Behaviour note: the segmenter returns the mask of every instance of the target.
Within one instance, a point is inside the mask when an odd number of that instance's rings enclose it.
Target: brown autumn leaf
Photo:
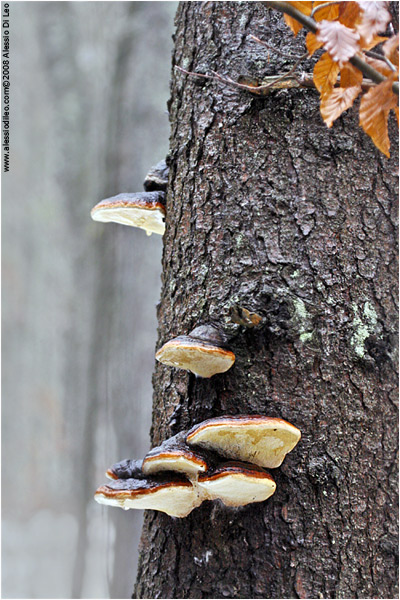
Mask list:
[[[371,139],[376,147],[389,158],[390,156],[390,143],[388,135],[388,130],[387,123],[389,111],[380,111],[375,114],[373,123],[369,121],[366,125],[361,119],[361,111],[360,114],[360,125]]]
[[[306,41],[305,39],[307,49],[310,56],[312,56],[316,50],[317,50],[323,46],[323,43],[317,40],[316,35],[311,32],[309,32],[306,37]]]
[[[349,62],[344,64],[340,71],[340,88],[349,88],[354,86],[361,85],[363,78],[363,74],[360,70],[356,68]]]
[[[314,67],[313,78],[314,83],[319,92],[322,94],[333,88],[333,87],[336,82],[339,71],[339,67],[338,63],[333,61],[328,52],[325,52],[321,57]]]
[[[394,108],[394,111],[396,115],[398,126],[399,124],[399,108],[398,106]]]
[[[388,38],[383,36],[373,35],[369,42],[366,42],[362,37],[360,40],[360,45],[364,51],[370,50],[379,44],[386,41]]]
[[[325,6],[314,13],[314,19],[317,21],[321,21],[325,19],[331,21],[335,20],[339,15],[339,3],[335,3],[328,6]],[[320,1],[313,1],[313,10],[318,6],[322,5],[327,4],[326,0]]]
[[[361,21],[361,11],[358,2],[352,1],[346,2],[340,2],[339,7],[339,21],[344,25],[350,28],[354,28],[357,23]]]
[[[312,5],[313,5],[312,1],[292,0],[288,0],[287,3],[291,5],[295,8],[300,12],[308,16],[311,14],[312,10]]]
[[[302,24],[297,21],[285,13],[284,16],[284,20],[286,24],[291,30],[295,37],[296,37],[298,33],[302,28]]]
[[[311,14],[312,8],[312,1],[299,1],[295,0],[287,2],[290,4],[300,12],[308,16]],[[303,25],[299,22],[290,16],[285,13],[284,16],[285,23],[289,26],[295,36],[297,36],[297,33],[302,29]]]
[[[362,97],[360,105],[360,125],[371,138],[377,148],[379,149],[388,157],[390,156],[389,151],[390,146],[387,122],[390,110],[398,108],[398,97],[392,92],[392,87],[396,74],[394,74],[378,85],[372,88]]]
[[[332,22],[324,20],[319,23],[316,37],[318,41],[323,42],[325,48],[335,62],[345,63],[357,53],[359,49],[359,43],[360,35],[353,30],[336,21]]]
[[[334,88],[326,93],[321,98],[321,104],[320,109],[321,115],[329,129],[335,120],[346,110],[352,106],[355,100],[361,91],[361,85],[355,85],[355,86],[344,88],[340,87]]]
[[[357,26],[357,30],[361,36],[367,43],[371,40],[373,36],[385,30],[391,19],[391,16],[388,10],[388,2],[380,0],[381,1],[359,1],[358,4],[362,12],[360,23]]]
[[[399,67],[399,34],[390,38],[385,42],[382,48],[385,56],[394,66]]]

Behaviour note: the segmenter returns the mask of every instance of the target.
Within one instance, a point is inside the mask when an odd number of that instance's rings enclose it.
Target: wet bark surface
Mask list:
[[[158,312],[159,334],[157,349],[170,338],[187,333],[197,325],[212,321],[231,335],[236,362],[230,371],[207,380],[158,364],[154,375],[153,445],[205,419],[226,414],[261,414],[285,418],[302,430],[302,440],[279,468],[271,472],[278,486],[275,495],[265,502],[233,510],[208,501],[181,520],[150,511],[146,514],[135,597],[143,598],[395,598],[397,578],[396,460],[397,434],[395,334],[397,321],[396,294],[396,138],[392,135],[392,158],[386,159],[359,128],[356,112],[351,111],[328,130],[320,118],[316,90],[277,91],[262,99],[212,82],[189,78],[173,70],[171,106],[171,166],[163,260],[163,288]],[[177,14],[174,65],[204,73],[213,70],[230,77],[272,75],[288,71],[294,60],[275,54],[248,39],[254,33],[286,53],[302,54],[302,39],[294,40],[280,17],[255,3],[181,3]],[[231,314],[237,305],[258,313],[265,319],[263,328],[248,330],[232,325]]]

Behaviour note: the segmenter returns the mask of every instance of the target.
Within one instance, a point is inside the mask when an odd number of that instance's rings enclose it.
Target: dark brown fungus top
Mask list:
[[[145,478],[144,474],[142,471],[142,460],[125,459],[113,464],[106,472],[106,476],[110,479],[125,479],[136,478],[138,479]]]
[[[152,449],[144,458],[142,468],[144,473],[151,474],[163,471],[170,471],[181,472],[190,477],[195,477],[201,472],[207,471],[211,466],[215,464],[215,459],[210,452],[201,449],[197,450],[190,448],[186,442],[186,432],[181,432],[176,435],[166,440],[159,446]]]
[[[144,189],[149,192],[152,191],[166,191],[168,183],[169,168],[165,160],[162,160],[150,169],[143,183]]]

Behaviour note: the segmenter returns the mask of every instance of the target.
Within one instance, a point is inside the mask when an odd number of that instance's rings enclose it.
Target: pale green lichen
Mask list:
[[[312,339],[313,335],[313,333],[311,332],[305,332],[301,334],[300,334],[299,338],[302,343],[304,343]]]
[[[302,343],[308,342],[312,339],[313,335],[313,331],[310,331],[311,327],[311,320],[309,316],[304,302],[299,298],[292,298],[293,305],[294,309],[294,313],[292,316],[292,321],[296,324],[299,334],[299,338]]]
[[[293,298],[293,304],[295,308],[295,315],[299,320],[303,320],[307,319],[307,312],[306,307],[304,303],[301,299],[297,298]]]
[[[378,321],[378,317],[374,308],[368,301],[366,301],[362,310],[362,316],[360,316],[358,308],[355,303],[352,304],[352,308],[354,313],[354,317],[352,324],[354,331],[351,342],[355,352],[361,359],[365,354],[365,350],[364,341],[373,333],[375,333],[376,326]]]
[[[367,301],[366,303],[365,301],[363,312],[365,317],[367,321],[371,327],[375,327],[378,321],[377,315],[375,310],[373,306]]]

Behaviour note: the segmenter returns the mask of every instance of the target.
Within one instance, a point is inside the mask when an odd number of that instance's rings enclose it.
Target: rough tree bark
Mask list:
[[[281,417],[302,429],[302,441],[273,474],[278,490],[268,501],[235,510],[207,502],[182,520],[151,511],[146,514],[135,597],[140,598],[390,598],[396,597],[396,482],[396,374],[394,354],[396,319],[396,144],[392,143],[392,159],[383,158],[358,126],[356,112],[344,116],[329,131],[320,119],[317,94],[313,89],[281,91],[260,99],[209,81],[195,80],[173,71],[171,110],[171,168],[164,247],[158,345],[211,319],[232,332],[231,311],[236,304],[263,315],[267,324],[262,330],[240,330],[230,346],[237,356],[233,369],[207,381],[159,364],[155,370],[152,440],[154,444],[207,418],[225,414],[262,414]],[[303,53],[302,39],[293,39],[280,16],[255,3],[211,2],[182,2],[178,8],[173,64],[201,72],[216,71],[233,79],[242,74],[269,75],[285,72],[293,61],[250,42],[247,34],[256,34],[284,52]]]

